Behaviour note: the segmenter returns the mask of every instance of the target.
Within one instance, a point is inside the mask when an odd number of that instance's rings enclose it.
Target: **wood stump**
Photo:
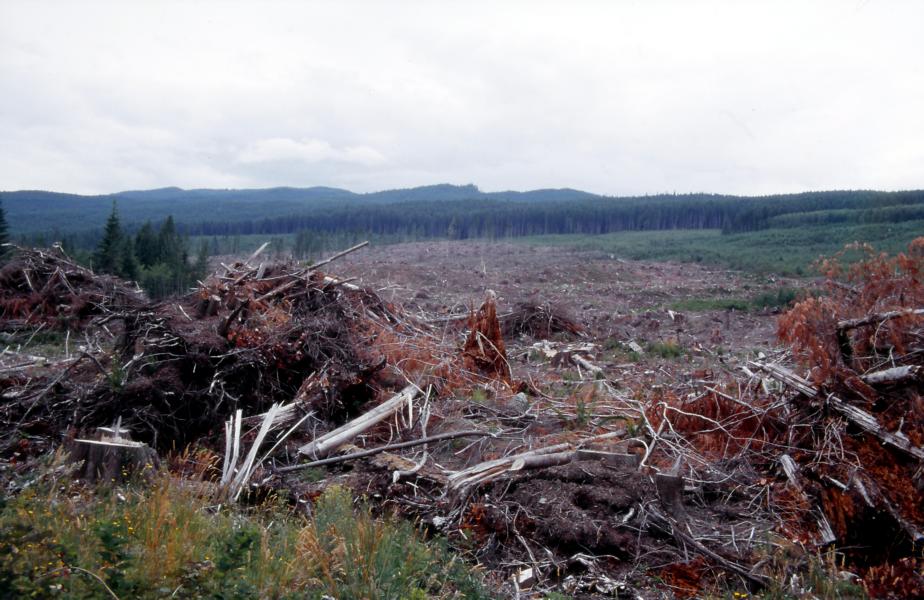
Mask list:
[[[102,433],[99,440],[83,439],[75,439],[69,445],[70,460],[75,463],[82,463],[79,473],[79,477],[91,483],[111,483],[122,482],[138,475],[148,478],[155,472],[159,465],[159,460],[156,451],[142,442],[134,441],[122,435],[124,432],[117,423],[113,428],[99,428]]]

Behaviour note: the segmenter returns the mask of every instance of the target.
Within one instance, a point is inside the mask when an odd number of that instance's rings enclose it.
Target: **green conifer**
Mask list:
[[[93,256],[93,267],[97,272],[114,274],[118,273],[123,250],[122,233],[116,204],[114,201],[112,210],[105,226],[103,236]]]
[[[2,245],[9,243],[8,224],[6,220],[2,204],[0,200],[0,260],[2,260],[9,255],[9,248]]]

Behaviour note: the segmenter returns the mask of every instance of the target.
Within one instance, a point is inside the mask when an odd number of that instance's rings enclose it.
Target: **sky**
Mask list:
[[[64,2],[1,0],[0,5],[0,188],[100,193],[171,186],[225,188],[332,185],[360,192],[442,183],[475,184],[487,191],[570,187],[608,195],[705,192],[755,195],[825,189],[908,189],[924,188],[924,2],[868,0],[772,2],[727,1],[485,2],[476,1],[180,2]]]

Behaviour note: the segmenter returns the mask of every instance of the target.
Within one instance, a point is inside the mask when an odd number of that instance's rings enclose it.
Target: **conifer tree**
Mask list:
[[[114,201],[112,210],[105,226],[103,236],[93,256],[93,267],[97,272],[115,274],[119,271],[123,248],[121,227],[119,221],[116,203]]]
[[[193,280],[204,280],[208,273],[208,263],[209,249],[207,241],[203,240],[199,248],[195,265],[194,266]]]
[[[139,263],[144,267],[150,267],[158,262],[160,253],[158,236],[154,232],[151,222],[147,221],[138,231],[135,237],[135,252]]]
[[[139,267],[135,252],[134,243],[130,237],[125,237],[122,242],[119,258],[119,265],[117,273],[120,277],[130,280],[137,280],[139,276]]]
[[[8,226],[2,204],[0,200],[0,262],[9,254],[9,248],[2,246],[9,242]]]

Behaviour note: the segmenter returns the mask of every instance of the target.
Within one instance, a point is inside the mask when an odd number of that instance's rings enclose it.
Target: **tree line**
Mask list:
[[[549,234],[599,234],[628,231],[686,229],[720,229],[725,233],[740,233],[770,228],[782,216],[795,223],[801,214],[823,211],[865,211],[866,215],[853,217],[864,221],[895,218],[901,207],[924,208],[924,191],[906,192],[823,192],[761,198],[749,198],[699,194],[612,199],[600,198],[559,201],[525,202],[491,199],[415,201],[375,205],[352,205],[347,203],[292,215],[234,221],[219,220],[180,224],[181,231],[189,235],[220,236],[247,235],[284,235],[306,231],[318,233],[363,233],[371,235],[394,236],[404,239],[447,238],[453,239],[486,238],[490,239]]]

